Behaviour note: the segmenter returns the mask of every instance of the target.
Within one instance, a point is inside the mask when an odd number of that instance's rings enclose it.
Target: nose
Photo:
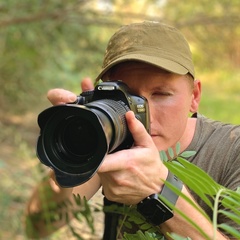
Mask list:
[[[149,111],[149,117],[150,125],[152,123],[153,119],[153,107],[151,101],[145,97],[147,100]]]

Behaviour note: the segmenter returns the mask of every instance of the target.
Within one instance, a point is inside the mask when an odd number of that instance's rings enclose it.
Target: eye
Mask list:
[[[159,92],[155,92],[151,95],[156,96],[160,96],[158,97],[164,96],[162,97],[167,96],[172,96],[173,94],[169,91],[157,91]]]

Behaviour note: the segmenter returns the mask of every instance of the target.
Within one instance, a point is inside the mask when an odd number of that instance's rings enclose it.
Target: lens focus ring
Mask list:
[[[128,106],[122,101],[117,101],[109,99],[103,99],[96,101],[86,104],[86,106],[92,109],[93,108],[100,110],[106,114],[106,112],[108,116],[111,120],[113,125],[114,132],[113,130],[113,138],[110,144],[110,152],[114,150],[117,147],[124,141],[128,134],[128,130],[126,121],[125,116],[126,112],[130,110]]]

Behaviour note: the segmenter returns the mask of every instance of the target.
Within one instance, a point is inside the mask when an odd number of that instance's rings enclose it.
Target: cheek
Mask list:
[[[185,125],[186,119],[187,121],[188,115],[189,113],[188,108],[179,108],[179,106],[171,105],[167,105],[169,106],[159,106],[158,108],[151,112],[150,117],[151,115],[151,123],[155,122],[155,124],[158,124],[165,128],[167,131],[172,132],[182,127],[179,126]]]
[[[155,103],[151,103],[150,106],[150,118],[153,128],[161,130],[161,133],[165,133],[163,134],[166,135],[170,136],[174,135],[177,129],[179,129],[179,123],[180,125],[183,121],[183,116],[185,116],[185,112],[183,115],[183,109],[179,108],[178,104],[171,103],[169,100],[167,104],[167,102]]]
[[[160,101],[153,101],[149,103],[150,110],[152,114],[155,117],[159,117],[159,114],[161,117],[159,118],[167,118],[171,121],[175,119],[187,118],[190,111],[191,103],[191,99],[183,96],[178,96],[180,97],[175,97],[167,99]]]
[[[160,103],[150,103],[150,115],[152,128],[156,131],[159,131],[160,135],[168,144],[168,146],[171,146],[177,142],[182,136],[186,128],[187,121],[189,112],[190,101],[183,97],[182,99],[178,98],[174,100],[172,99],[167,101],[163,101]],[[156,139],[159,141],[164,140],[162,139]]]

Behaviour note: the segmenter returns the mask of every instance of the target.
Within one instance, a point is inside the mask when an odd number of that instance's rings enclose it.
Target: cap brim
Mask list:
[[[139,54],[129,54],[118,58],[112,62],[104,68],[102,70],[98,76],[97,75],[96,81],[102,78],[103,75],[112,67],[120,63],[128,61],[138,61],[150,64],[163,69],[170,72],[182,75],[184,75],[188,73],[188,70],[180,64],[174,61],[164,58],[162,58],[154,56],[150,56]]]

